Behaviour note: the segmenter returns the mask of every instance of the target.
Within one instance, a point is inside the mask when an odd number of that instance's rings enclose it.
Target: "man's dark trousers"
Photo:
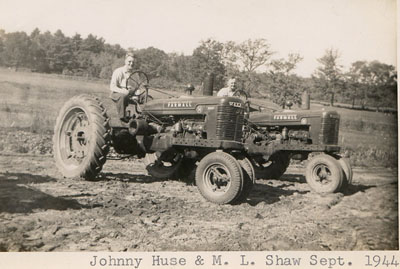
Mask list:
[[[128,95],[116,92],[112,92],[110,98],[116,103],[118,115],[120,119],[125,119],[125,111],[128,104],[129,97]]]

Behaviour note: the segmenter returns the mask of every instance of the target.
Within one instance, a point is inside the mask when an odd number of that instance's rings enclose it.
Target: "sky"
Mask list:
[[[83,0],[0,0],[0,28],[8,32],[23,31],[29,34],[37,27],[43,32],[48,31],[53,33],[59,29],[68,37],[78,33],[84,38],[89,34],[104,38],[107,43],[120,45],[125,48],[131,47],[139,49],[153,46],[168,53],[173,52],[191,55],[194,49],[200,45],[200,41],[212,38],[221,42],[231,41],[242,42],[248,39],[265,38],[274,52],[273,59],[286,58],[289,53],[298,53],[304,58],[295,71],[299,75],[306,77],[311,75],[319,65],[317,59],[322,57],[326,50],[331,48],[339,50],[340,56],[339,62],[346,69],[354,62],[360,60],[371,61],[375,60],[397,66],[397,27],[397,0]]]

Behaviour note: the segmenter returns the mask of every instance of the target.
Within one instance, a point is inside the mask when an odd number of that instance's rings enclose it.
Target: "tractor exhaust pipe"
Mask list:
[[[308,91],[306,90],[302,93],[302,97],[301,99],[302,101],[301,108],[305,110],[310,110],[310,95]]]
[[[213,94],[214,75],[213,73],[207,73],[207,74],[204,81],[203,88],[203,95],[206,96],[212,96]]]

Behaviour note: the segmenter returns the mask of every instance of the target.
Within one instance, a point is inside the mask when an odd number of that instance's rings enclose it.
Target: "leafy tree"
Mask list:
[[[236,62],[237,66],[241,69],[246,72],[254,72],[259,68],[268,64],[273,53],[270,48],[270,44],[268,43],[266,39],[257,39],[253,40],[249,39],[237,45],[229,44],[232,48],[228,50],[228,54],[234,54],[230,56],[230,60]]]
[[[82,40],[81,46],[81,50],[88,51],[92,52],[97,54],[103,51],[104,51],[104,46],[105,40],[102,38],[96,38],[98,37],[91,35],[93,34],[89,34],[84,40]]]
[[[3,42],[3,59],[6,65],[10,66],[14,66],[16,70],[21,66],[27,66],[30,61],[29,58],[29,50],[31,43],[29,36],[24,32],[15,32],[13,33],[4,34],[5,38]]]
[[[270,64],[270,59],[273,54],[270,48],[270,46],[266,39],[257,39],[253,40],[250,39],[238,44],[232,41],[226,42],[222,51],[223,60],[227,67],[229,74],[232,75],[239,76],[242,80],[245,91],[250,95],[253,91],[257,91],[260,86],[259,76],[255,74],[256,70],[262,67],[266,67]]]
[[[217,90],[223,87],[225,78],[226,71],[225,67],[223,63],[223,52],[224,46],[222,43],[212,39],[208,39],[201,42],[200,46],[193,51],[191,65],[190,69],[197,83],[202,82],[209,73],[214,74],[214,86]]]
[[[388,105],[395,106],[397,98],[397,76],[394,66],[381,63],[377,61],[368,62],[364,61],[357,61],[352,64],[350,69],[346,76],[347,80],[346,80],[349,91],[352,93],[347,95],[351,96],[353,107],[357,98],[363,108],[368,102],[375,105],[380,106]]]
[[[83,40],[81,36],[81,35],[76,33],[71,39],[71,43],[72,49],[74,53],[79,52],[81,49]]]
[[[98,77],[106,79],[110,79],[112,75],[114,63],[118,61],[119,58],[115,55],[111,54],[107,52],[103,52],[98,55],[96,55],[92,54],[92,55],[91,63],[93,64],[92,71],[92,75]]]
[[[297,104],[301,104],[301,94],[303,90],[302,84],[300,78],[292,73],[294,69],[295,69],[297,65],[303,58],[298,54],[289,54],[287,59],[279,59],[271,61],[271,69],[269,73],[271,80],[269,87],[272,94],[272,100],[276,103],[285,108],[287,100]]]
[[[90,77],[96,77],[100,71],[99,72],[98,68],[94,67],[93,60],[95,58],[93,53],[89,51],[80,51],[77,55],[77,63],[78,67],[76,68],[75,68],[74,72],[76,75]]]
[[[325,95],[331,95],[330,102],[331,106],[333,106],[335,95],[337,93],[344,89],[343,81],[342,76],[342,66],[338,62],[340,55],[338,50],[332,48],[326,50],[323,56],[317,60],[320,64],[315,73],[314,79],[316,88],[321,91]]]
[[[30,35],[31,42],[29,50],[30,56],[30,62],[29,64],[31,69],[35,71],[42,72],[47,72],[49,71],[49,67],[47,59],[46,50],[42,47],[41,36],[40,30],[37,28],[35,28]]]
[[[119,58],[123,58],[126,54],[126,50],[122,48],[119,44],[112,45],[108,44],[104,44],[104,51],[107,53],[114,55]]]
[[[0,65],[3,65],[4,63],[3,56],[4,58],[4,43],[6,32],[2,29],[0,29]]]
[[[196,82],[200,81],[195,79],[193,70],[191,69],[192,67],[192,56],[186,56],[182,54],[181,54],[172,53],[168,55],[168,60],[166,68],[166,76],[167,78],[178,82],[185,83],[192,83],[196,81]]]
[[[73,55],[74,57],[73,50],[73,45],[70,38],[64,35],[61,30],[57,30],[54,37],[51,48],[51,53],[52,57],[51,62],[51,66],[54,71],[58,73],[64,72],[67,70],[71,70],[74,66]]]
[[[137,50],[135,53],[139,61],[139,69],[147,73],[150,77],[154,77],[161,76],[166,74],[166,69],[168,62],[168,56],[163,50],[157,49],[153,47],[149,47],[149,48]]]

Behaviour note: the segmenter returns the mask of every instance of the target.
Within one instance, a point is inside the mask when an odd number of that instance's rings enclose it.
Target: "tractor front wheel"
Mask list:
[[[256,177],[255,176],[255,171],[253,166],[250,160],[246,157],[242,155],[238,155],[240,156],[236,156],[236,158],[242,168],[243,176],[243,186],[241,191],[238,196],[235,200],[236,203],[240,203],[245,201],[253,188],[253,186],[255,182]]]
[[[306,180],[312,190],[318,193],[332,193],[336,192],[341,188],[344,174],[340,164],[335,158],[326,154],[321,154],[312,158],[308,163],[306,167]]]
[[[339,163],[343,171],[344,175],[343,181],[342,183],[341,190],[345,190],[349,185],[351,185],[353,177],[353,173],[349,158],[343,157],[339,155],[337,155],[333,157],[335,157]]]
[[[238,161],[230,154],[223,152],[214,152],[207,155],[200,161],[196,170],[196,184],[202,196],[209,201],[218,204],[226,204],[231,203],[239,196],[243,188],[243,175],[242,168]]]

